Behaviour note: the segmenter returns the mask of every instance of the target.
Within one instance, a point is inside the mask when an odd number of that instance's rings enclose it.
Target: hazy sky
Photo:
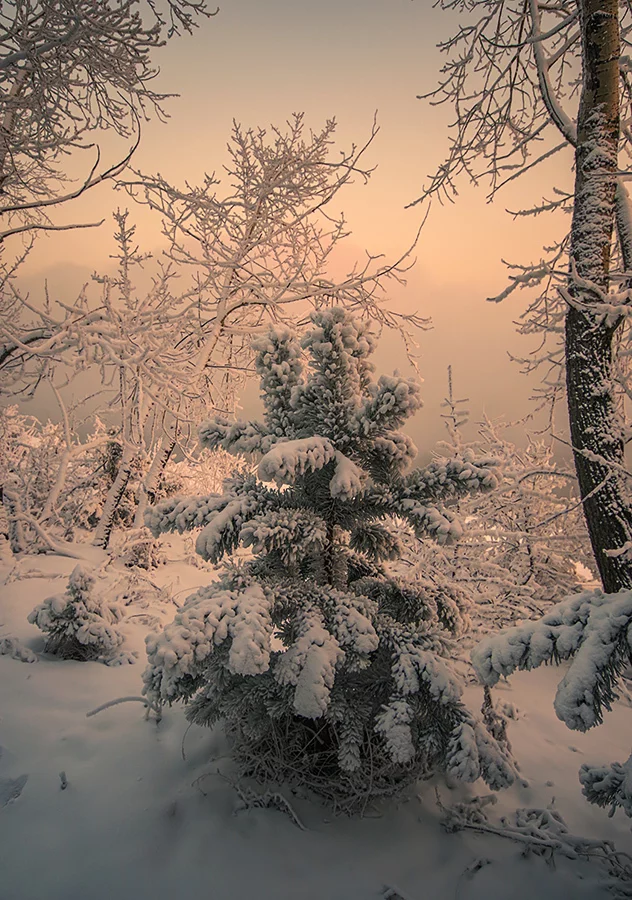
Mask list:
[[[194,36],[171,42],[158,59],[162,70],[160,88],[182,95],[169,103],[170,121],[147,125],[135,165],[146,171],[158,171],[175,182],[196,182],[204,171],[220,173],[233,118],[248,127],[282,122],[295,111],[305,111],[307,124],[317,130],[331,116],[339,122],[337,136],[342,147],[366,141],[376,109],[381,130],[366,161],[378,167],[368,186],[353,185],[340,196],[352,233],[348,253],[362,258],[364,249],[394,258],[411,242],[420,221],[420,210],[403,208],[418,195],[426,176],[442,161],[447,149],[452,110],[432,107],[415,96],[434,87],[442,58],[435,45],[451,32],[455,19],[418,0],[223,0],[219,15],[203,24]],[[453,365],[457,395],[468,395],[474,420],[484,409],[491,415],[514,419],[526,412],[532,386],[509,360],[506,351],[525,356],[532,347],[516,334],[512,323],[524,309],[524,294],[500,305],[485,303],[486,296],[500,292],[506,283],[501,258],[523,262],[539,258],[542,244],[559,232],[555,222],[546,219],[513,221],[503,209],[538,200],[549,188],[550,176],[569,179],[567,157],[537,176],[488,206],[484,189],[463,184],[457,204],[433,208],[423,231],[407,287],[393,292],[394,303],[432,317],[435,329],[420,336],[425,406],[410,429],[418,445],[427,447],[442,436],[439,404],[445,395],[447,364]],[[102,268],[112,247],[108,222],[97,231],[73,232],[42,239],[28,266],[28,281],[34,292],[46,273],[54,296],[75,289],[96,266]],[[100,188],[63,211],[63,218],[93,220],[107,215],[126,198]],[[401,348],[390,338],[380,350],[379,365],[385,369],[403,368]],[[139,225],[138,237],[147,249],[155,243],[159,222],[132,212]]]

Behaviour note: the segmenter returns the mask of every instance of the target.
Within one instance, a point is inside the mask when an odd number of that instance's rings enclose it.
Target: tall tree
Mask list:
[[[627,192],[619,168],[619,153],[632,154],[628,121],[632,91],[627,51],[632,27],[629,3],[616,0],[577,0],[577,4],[531,0],[440,0],[443,9],[472,13],[472,20],[460,26],[455,36],[440,46],[451,57],[442,70],[442,83],[429,96],[436,102],[450,102],[457,110],[456,131],[448,158],[418,199],[455,195],[455,178],[464,172],[474,181],[490,178],[490,199],[506,184],[568,146],[575,149],[575,183],[572,191],[556,190],[554,197],[516,214],[526,215],[564,208],[573,212],[571,231],[539,265],[521,266],[501,300],[517,287],[542,283],[542,295],[530,307],[524,330],[554,335],[538,361],[547,363],[550,395],[554,400],[566,388],[572,448],[593,552],[606,591],[632,586],[632,565],[627,554],[605,552],[626,547],[632,538],[632,511],[624,453],[627,436],[621,399],[630,393],[624,356],[616,354],[628,335],[629,309],[626,276],[632,269],[632,220]],[[613,224],[619,241],[612,253]]]
[[[570,245],[569,299],[565,325],[566,378],[570,431],[578,479],[591,541],[605,589],[609,591],[632,586],[632,567],[625,555],[607,556],[602,551],[623,546],[632,538],[632,508],[619,470],[624,462],[624,444],[612,381],[612,352],[614,335],[623,322],[621,317],[597,325],[594,306],[608,296],[614,215],[620,127],[619,84],[620,42],[617,0],[583,0],[578,5],[582,47],[583,81],[577,121],[574,198]]]

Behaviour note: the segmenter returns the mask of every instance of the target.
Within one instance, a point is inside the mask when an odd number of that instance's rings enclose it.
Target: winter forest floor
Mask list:
[[[167,709],[160,724],[146,717],[140,703],[120,704],[87,719],[86,712],[115,698],[140,694],[148,616],[157,615],[163,624],[171,620],[175,607],[165,600],[160,607],[131,609],[124,623],[127,649],[139,652],[137,664],[112,667],[92,662],[61,661],[43,654],[33,666],[7,656],[0,656],[0,900],[171,900],[180,896],[223,900],[370,900],[385,897],[406,900],[539,900],[610,897],[607,865],[596,859],[568,859],[558,850],[550,861],[536,853],[524,854],[524,842],[472,830],[446,831],[435,791],[446,809],[489,791],[482,785],[447,787],[442,780],[421,783],[406,801],[371,810],[362,818],[337,817],[318,803],[280,789],[303,827],[282,809],[245,806],[231,781],[231,765],[221,733],[187,725],[181,708]],[[518,710],[508,733],[528,787],[517,785],[497,796],[496,806],[487,806],[488,826],[499,827],[501,815],[514,823],[516,809],[556,807],[574,836],[613,840],[620,851],[632,852],[630,821],[620,811],[612,818],[583,799],[576,772],[582,762],[624,760],[629,756],[631,699],[622,697],[601,727],[587,734],[572,733],[554,716],[553,697],[562,671],[549,667],[517,675],[495,690],[495,696]],[[13,635],[38,654],[43,648],[42,633],[25,619],[33,607],[51,594],[62,592],[76,561],[60,557],[34,556],[0,565],[0,638]],[[168,587],[180,601],[212,576],[211,567],[198,568],[183,559],[182,539],[165,540],[170,561],[149,576],[156,585]],[[112,584],[125,573],[115,562],[105,571]],[[471,706],[480,706],[481,688],[469,687]]]

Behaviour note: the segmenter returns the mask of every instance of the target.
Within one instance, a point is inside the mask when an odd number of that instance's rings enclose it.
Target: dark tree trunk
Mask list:
[[[601,297],[608,291],[611,246],[614,220],[619,129],[619,65],[620,49],[618,0],[579,0],[583,55],[583,85],[577,125],[576,174],[570,256],[577,275],[571,272],[568,286],[571,299],[566,318],[566,372],[570,429],[581,496],[595,558],[606,592],[632,587],[632,564],[623,557],[607,557],[603,550],[619,548],[632,539],[632,511],[626,498],[622,423],[615,397],[613,379],[613,340],[618,324],[597,323],[594,311]]]
[[[8,537],[11,550],[15,554],[24,552],[26,548],[24,533],[22,523],[19,517],[22,510],[19,495],[16,488],[12,485],[5,484],[0,489],[0,499],[3,504],[8,524]]]
[[[175,433],[161,443],[156,453],[148,472],[140,484],[137,496],[137,507],[134,522],[134,527],[139,528],[144,525],[144,514],[148,504],[154,504],[157,489],[164,471],[176,445],[176,438]]]
[[[348,585],[348,569],[346,557],[340,546],[338,527],[328,520],[327,525],[327,540],[323,550],[324,565],[326,580],[327,584],[339,590],[345,590]]]
[[[116,477],[108,492],[101,517],[97,526],[93,542],[94,546],[106,549],[108,545],[113,527],[115,514],[129,482],[135,459],[134,453],[124,451]]]

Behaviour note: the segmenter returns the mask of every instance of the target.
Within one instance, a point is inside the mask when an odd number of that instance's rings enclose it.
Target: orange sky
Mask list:
[[[224,0],[219,15],[204,23],[195,35],[171,43],[160,55],[161,89],[180,93],[180,98],[169,103],[170,121],[147,125],[135,165],[146,171],[158,171],[175,182],[196,181],[205,170],[221,172],[233,117],[247,127],[283,122],[293,111],[305,111],[307,124],[318,130],[329,116],[337,118],[340,146],[365,142],[376,109],[380,130],[366,161],[379,166],[368,186],[354,185],[340,195],[352,232],[346,254],[362,258],[364,249],[393,258],[408,246],[419,225],[420,210],[403,208],[418,195],[425,177],[441,162],[446,151],[451,110],[431,107],[415,96],[434,87],[441,58],[434,45],[451,31],[451,19],[423,0],[265,0]],[[492,205],[485,203],[485,190],[462,183],[458,204],[433,208],[420,239],[416,263],[407,287],[394,292],[395,303],[434,318],[434,330],[420,336],[425,405],[411,429],[418,444],[426,448],[442,436],[439,404],[445,393],[447,364],[453,364],[456,394],[469,396],[473,419],[485,409],[490,415],[514,419],[526,412],[532,387],[507,358],[507,351],[526,356],[530,345],[515,334],[512,323],[525,306],[520,294],[500,306],[486,303],[484,297],[501,291],[506,281],[501,258],[523,262],[539,259],[542,244],[559,234],[559,223],[546,219],[513,221],[503,209],[538,200],[549,191],[554,176],[569,184],[568,157],[512,189]],[[101,229],[50,236],[41,240],[24,273],[34,292],[46,274],[54,292],[73,292],[96,266],[102,269],[113,246],[108,222]],[[116,205],[128,205],[126,198],[101,187],[62,211],[60,221],[107,218]],[[145,248],[155,245],[159,224],[142,210],[132,213],[139,226],[138,237]],[[390,338],[380,350],[378,365],[387,370],[401,364],[401,348]],[[113,155],[117,148],[108,140],[103,147]]]

